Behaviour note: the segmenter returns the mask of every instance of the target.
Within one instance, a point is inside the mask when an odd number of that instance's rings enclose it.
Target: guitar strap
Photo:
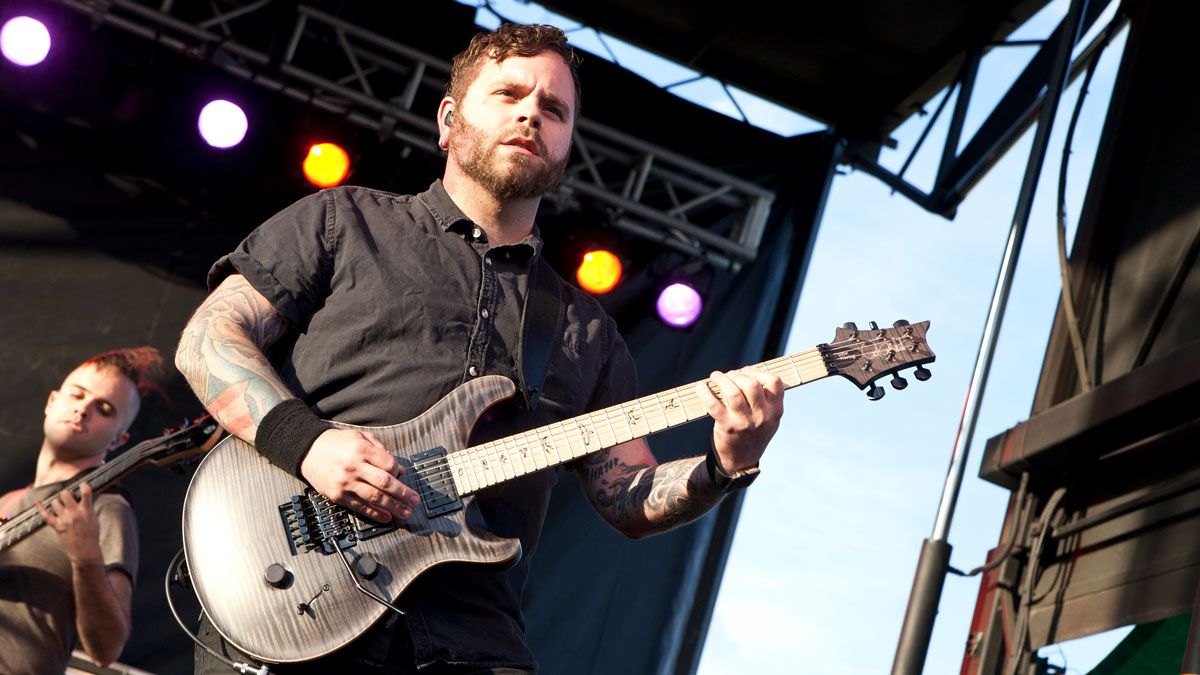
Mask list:
[[[553,352],[558,343],[565,311],[561,296],[561,289],[553,271],[539,254],[531,271],[528,289],[523,306],[521,319],[522,331],[517,352],[516,372],[520,380],[519,385],[527,408],[530,412],[536,409],[544,384]]]

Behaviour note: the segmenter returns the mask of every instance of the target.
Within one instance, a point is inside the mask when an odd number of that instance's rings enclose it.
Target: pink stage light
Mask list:
[[[677,282],[666,287],[660,294],[656,304],[656,308],[659,316],[664,322],[674,327],[683,328],[691,326],[699,317],[703,308],[703,301],[699,293],[689,285]]]
[[[28,67],[40,64],[48,55],[51,44],[49,30],[39,21],[27,16],[20,16],[7,21],[0,30],[0,50],[7,59],[19,66]]]
[[[248,127],[247,117],[240,107],[229,101],[219,99],[210,102],[201,110],[198,121],[199,133],[209,145],[222,149],[230,148],[240,143],[245,137]]]

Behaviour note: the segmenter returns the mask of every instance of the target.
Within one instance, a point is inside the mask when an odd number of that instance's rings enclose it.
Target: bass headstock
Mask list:
[[[195,420],[184,420],[179,429],[167,429],[163,436],[139,444],[138,448],[142,449],[142,457],[150,463],[164,467],[192,456],[205,453],[213,447],[224,432],[216,420],[207,414]]]
[[[911,323],[900,319],[890,328],[881,328],[872,320],[869,329],[859,329],[852,321],[836,329],[833,341],[819,346],[830,374],[840,375],[855,383],[861,389],[865,389],[870,400],[880,400],[886,391],[875,383],[882,378],[891,375],[891,385],[898,390],[906,389],[908,382],[898,372],[907,368],[916,368],[912,375],[919,381],[929,380],[932,373],[923,366],[936,358],[925,339],[930,322]]]

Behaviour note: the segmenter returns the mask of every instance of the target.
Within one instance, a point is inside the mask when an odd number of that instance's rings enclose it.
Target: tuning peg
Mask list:
[[[908,386],[908,382],[902,377],[898,374],[894,374],[892,379],[891,384],[894,389],[899,391],[904,389]]]
[[[877,401],[884,397],[886,390],[873,383],[867,391],[868,398],[872,401]]]
[[[842,327],[847,330],[852,331],[858,331],[856,324],[853,322],[845,322]]]
[[[906,320],[901,319],[894,322],[894,328],[901,328],[906,327],[911,324]]]
[[[879,330],[878,324],[874,321],[869,322],[869,323],[871,330]]]
[[[932,377],[932,373],[923,366],[918,366],[913,373],[917,380],[922,381],[927,381]]]

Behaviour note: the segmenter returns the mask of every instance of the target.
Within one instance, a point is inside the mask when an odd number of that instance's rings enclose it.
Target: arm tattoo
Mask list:
[[[243,278],[236,282],[227,282],[211,294],[199,308],[185,329],[176,356],[176,364],[203,404],[227,430],[249,442],[253,442],[258,424],[269,410],[280,402],[293,397],[265,357],[263,350],[281,337],[288,326],[280,313],[263,300]]]
[[[630,465],[626,464],[609,450],[585,456],[582,471],[586,482],[595,488],[593,502],[604,511],[607,518],[617,526],[644,519],[639,517],[638,505],[644,501],[650,482],[642,479],[650,467],[644,464]]]
[[[624,532],[635,535],[645,535],[665,531],[698,518],[714,506],[722,496],[707,477],[703,457],[683,459],[652,467],[643,464],[627,465],[608,450],[584,459],[583,478],[596,489],[592,496],[595,504],[604,511],[607,519]]]

